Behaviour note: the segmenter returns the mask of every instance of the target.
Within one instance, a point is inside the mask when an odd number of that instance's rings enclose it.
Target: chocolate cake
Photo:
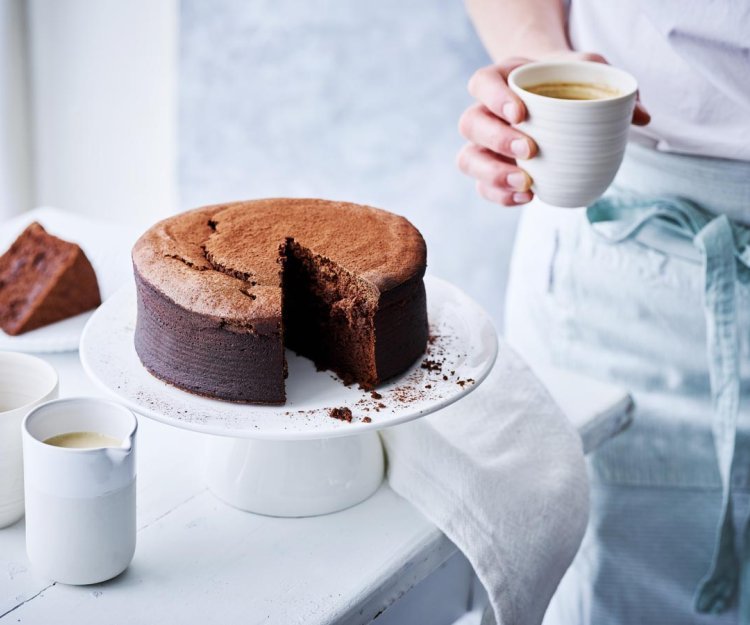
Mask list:
[[[418,230],[402,217],[371,207],[313,199],[268,199],[203,207],[159,222],[138,239],[132,254],[139,303],[134,345],[143,364],[153,375],[186,391],[226,400],[255,403],[284,403],[285,346],[313,360],[318,368],[334,370],[346,383],[357,383],[367,390],[406,370],[426,349],[428,331],[423,277],[426,265],[426,247]]]
[[[0,259],[0,326],[7,334],[17,335],[68,318],[97,307],[101,302],[99,290],[95,273],[85,254],[77,244],[65,241],[47,233],[39,223],[34,222],[27,227]]]

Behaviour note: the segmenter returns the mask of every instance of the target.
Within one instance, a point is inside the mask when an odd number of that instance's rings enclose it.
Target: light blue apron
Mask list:
[[[736,554],[731,475],[735,452],[740,393],[740,363],[737,318],[736,288],[738,280],[746,284],[750,281],[750,228],[731,223],[726,215],[712,216],[689,201],[678,197],[668,197],[649,199],[625,199],[616,196],[601,199],[587,209],[587,217],[596,232],[612,245],[632,239],[645,224],[656,225],[691,241],[701,253],[705,272],[704,296],[709,374],[713,409],[712,427],[722,486],[722,504],[714,554],[709,569],[696,592],[695,607],[699,612],[720,613],[728,608],[741,588],[739,608],[741,625],[750,625],[750,544],[747,519],[743,526],[741,554]],[[605,230],[600,224],[614,226]]]
[[[593,455],[591,460],[592,492],[591,524],[580,553],[551,608],[548,623],[644,624],[735,623],[750,625],[750,542],[746,515],[750,505],[750,229],[740,223],[750,223],[750,163],[661,154],[632,145],[611,193],[557,229],[549,263],[549,278],[529,303],[529,317],[554,363],[614,382],[632,392],[637,403],[634,426]]]

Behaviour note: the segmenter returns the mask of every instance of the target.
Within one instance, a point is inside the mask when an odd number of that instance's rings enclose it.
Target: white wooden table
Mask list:
[[[139,419],[138,544],[133,563],[121,577],[96,586],[76,587],[53,584],[35,575],[26,558],[23,521],[0,531],[0,625],[18,622],[45,625],[128,623],[199,623],[210,622],[283,625],[364,624],[378,618],[378,625],[407,624],[451,625],[482,599],[470,567],[455,546],[433,525],[385,484],[372,498],[351,509],[323,517],[296,519],[269,518],[235,510],[216,499],[204,486],[202,461],[205,436],[144,419]],[[581,434],[588,452],[628,424],[628,398],[622,391],[571,375],[534,367]],[[38,219],[61,236],[70,236],[85,246],[111,291],[131,277],[128,251],[139,229],[118,227],[51,209],[38,209],[3,225],[7,236],[14,236],[30,219]],[[44,356],[59,370],[62,396],[102,395],[84,374],[76,353]]]
[[[176,429],[143,418],[139,419],[138,546],[131,568],[115,580],[88,587],[74,587],[51,583],[35,575],[25,556],[24,521],[0,531],[0,623],[41,624],[168,623],[319,624],[365,624],[378,617],[378,624],[407,623],[451,624],[461,617],[472,604],[472,571],[454,545],[415,509],[384,484],[372,498],[348,510],[322,517],[290,519],[264,517],[233,509],[216,499],[202,484],[203,435]],[[600,403],[561,398],[561,405],[569,404],[589,449],[623,425],[622,414],[612,410],[614,396],[599,393]],[[62,396],[100,394],[80,368],[77,353],[44,356],[59,370]],[[561,386],[571,388],[569,379]]]

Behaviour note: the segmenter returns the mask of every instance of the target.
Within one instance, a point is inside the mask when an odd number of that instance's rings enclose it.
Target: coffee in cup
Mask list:
[[[524,87],[525,90],[545,97],[568,100],[598,100],[616,97],[621,95],[619,90],[613,87],[601,84],[582,82],[547,82]]]

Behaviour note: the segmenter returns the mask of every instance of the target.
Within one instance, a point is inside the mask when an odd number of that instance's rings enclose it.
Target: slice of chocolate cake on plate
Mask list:
[[[9,335],[18,335],[82,313],[97,307],[101,302],[99,288],[94,270],[86,256],[78,245],[61,239],[50,234],[38,223],[34,222],[27,227],[11,246],[0,258],[0,328]]]

